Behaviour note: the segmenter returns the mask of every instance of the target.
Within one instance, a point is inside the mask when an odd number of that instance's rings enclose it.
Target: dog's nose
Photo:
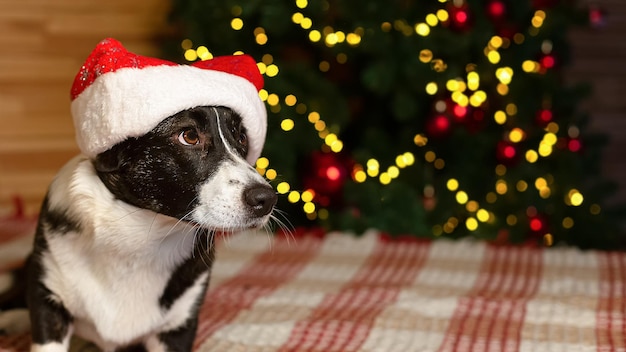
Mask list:
[[[245,202],[250,208],[254,215],[260,217],[268,214],[272,211],[273,207],[277,202],[277,196],[272,188],[264,185],[257,185],[247,188],[244,192],[244,198]]]

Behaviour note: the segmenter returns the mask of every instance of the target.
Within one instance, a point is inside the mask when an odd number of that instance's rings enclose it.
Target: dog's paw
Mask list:
[[[27,309],[13,309],[9,310],[0,312],[0,334],[16,334],[26,332],[30,330],[30,325],[29,314]]]

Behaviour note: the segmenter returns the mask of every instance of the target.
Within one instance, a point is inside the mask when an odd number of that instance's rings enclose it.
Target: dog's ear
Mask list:
[[[118,171],[122,163],[122,153],[114,151],[113,148],[108,150],[97,155],[93,163],[94,167],[98,172],[107,173]]]

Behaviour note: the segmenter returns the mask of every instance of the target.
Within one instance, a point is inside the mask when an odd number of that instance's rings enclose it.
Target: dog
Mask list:
[[[143,136],[128,138],[92,158],[80,155],[68,162],[53,180],[43,203],[36,231],[33,251],[27,261],[26,270],[27,301],[31,323],[32,351],[51,352],[68,350],[70,337],[74,334],[92,342],[105,351],[191,351],[199,318],[198,312],[208,286],[211,266],[214,260],[215,234],[267,226],[277,201],[276,193],[267,181],[246,160],[249,148],[247,131],[240,115],[226,106],[199,106],[172,114]]]

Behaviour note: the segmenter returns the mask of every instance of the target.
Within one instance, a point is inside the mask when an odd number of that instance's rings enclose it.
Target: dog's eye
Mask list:
[[[243,133],[240,133],[238,137],[238,141],[241,145],[246,146],[248,142],[246,133],[242,132]]]
[[[181,132],[178,137],[178,141],[182,144],[188,146],[197,145],[200,141],[199,135],[195,129],[188,129]]]

